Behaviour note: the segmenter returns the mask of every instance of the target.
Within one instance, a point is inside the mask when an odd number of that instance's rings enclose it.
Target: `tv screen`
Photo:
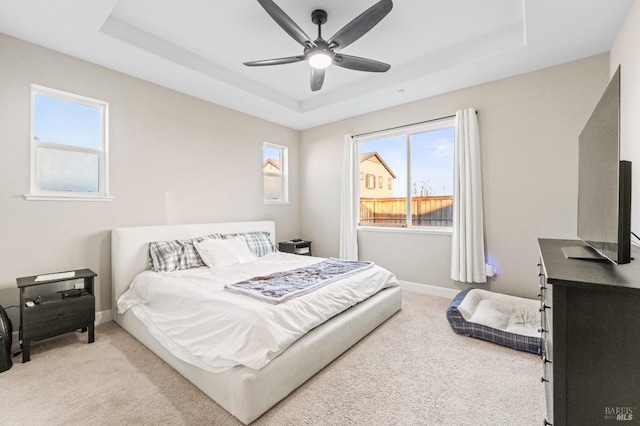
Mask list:
[[[631,162],[620,161],[620,68],[618,68],[582,132],[579,137],[579,180],[578,203],[578,236],[596,251],[598,255],[618,264],[630,262],[631,172]]]

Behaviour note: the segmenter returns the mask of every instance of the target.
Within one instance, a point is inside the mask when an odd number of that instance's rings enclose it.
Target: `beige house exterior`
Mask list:
[[[280,161],[268,158],[270,159],[265,160],[263,166],[264,186],[263,188],[265,200],[278,200],[281,196],[281,186],[282,174],[280,168]]]
[[[393,180],[397,177],[394,173],[377,152],[360,153],[360,198],[388,198],[393,197]]]

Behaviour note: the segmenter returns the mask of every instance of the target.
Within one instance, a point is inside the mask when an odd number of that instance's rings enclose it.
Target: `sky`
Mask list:
[[[280,149],[278,148],[267,145],[263,146],[263,162],[267,160],[268,159],[273,159],[277,161],[281,160],[280,159]]]
[[[39,94],[35,94],[34,98],[33,113],[33,135],[36,140],[74,147],[102,149],[102,109],[95,107]],[[61,149],[39,146],[37,150],[37,182],[39,190],[83,192],[99,192],[99,155],[95,152],[81,152],[65,149],[61,145]]]
[[[42,141],[51,142],[82,147],[101,149],[101,108],[94,107],[52,97],[36,94],[34,101],[34,136]]]
[[[453,163],[454,141],[454,127],[415,134],[411,136],[411,187],[418,192],[423,188],[428,189],[431,195],[453,195]],[[406,197],[407,179],[407,145],[405,135],[382,139],[363,142],[358,146],[361,153],[376,151],[396,175],[393,185],[395,197]]]

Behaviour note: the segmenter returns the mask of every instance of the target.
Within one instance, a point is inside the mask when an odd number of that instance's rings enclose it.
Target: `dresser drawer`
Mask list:
[[[28,339],[37,340],[76,330],[80,328],[84,328],[93,323],[95,318],[95,297],[92,295],[83,295],[83,296],[64,299],[53,301],[48,301],[32,307],[26,307],[23,312],[22,339]]]

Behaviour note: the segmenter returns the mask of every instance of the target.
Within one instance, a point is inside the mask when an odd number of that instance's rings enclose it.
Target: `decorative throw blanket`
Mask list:
[[[271,304],[278,304],[293,298],[310,292],[337,280],[354,274],[374,266],[374,262],[356,261],[349,261],[331,258],[302,268],[279,272],[265,276],[260,276],[233,284],[225,284],[224,289],[236,293],[248,295]]]

